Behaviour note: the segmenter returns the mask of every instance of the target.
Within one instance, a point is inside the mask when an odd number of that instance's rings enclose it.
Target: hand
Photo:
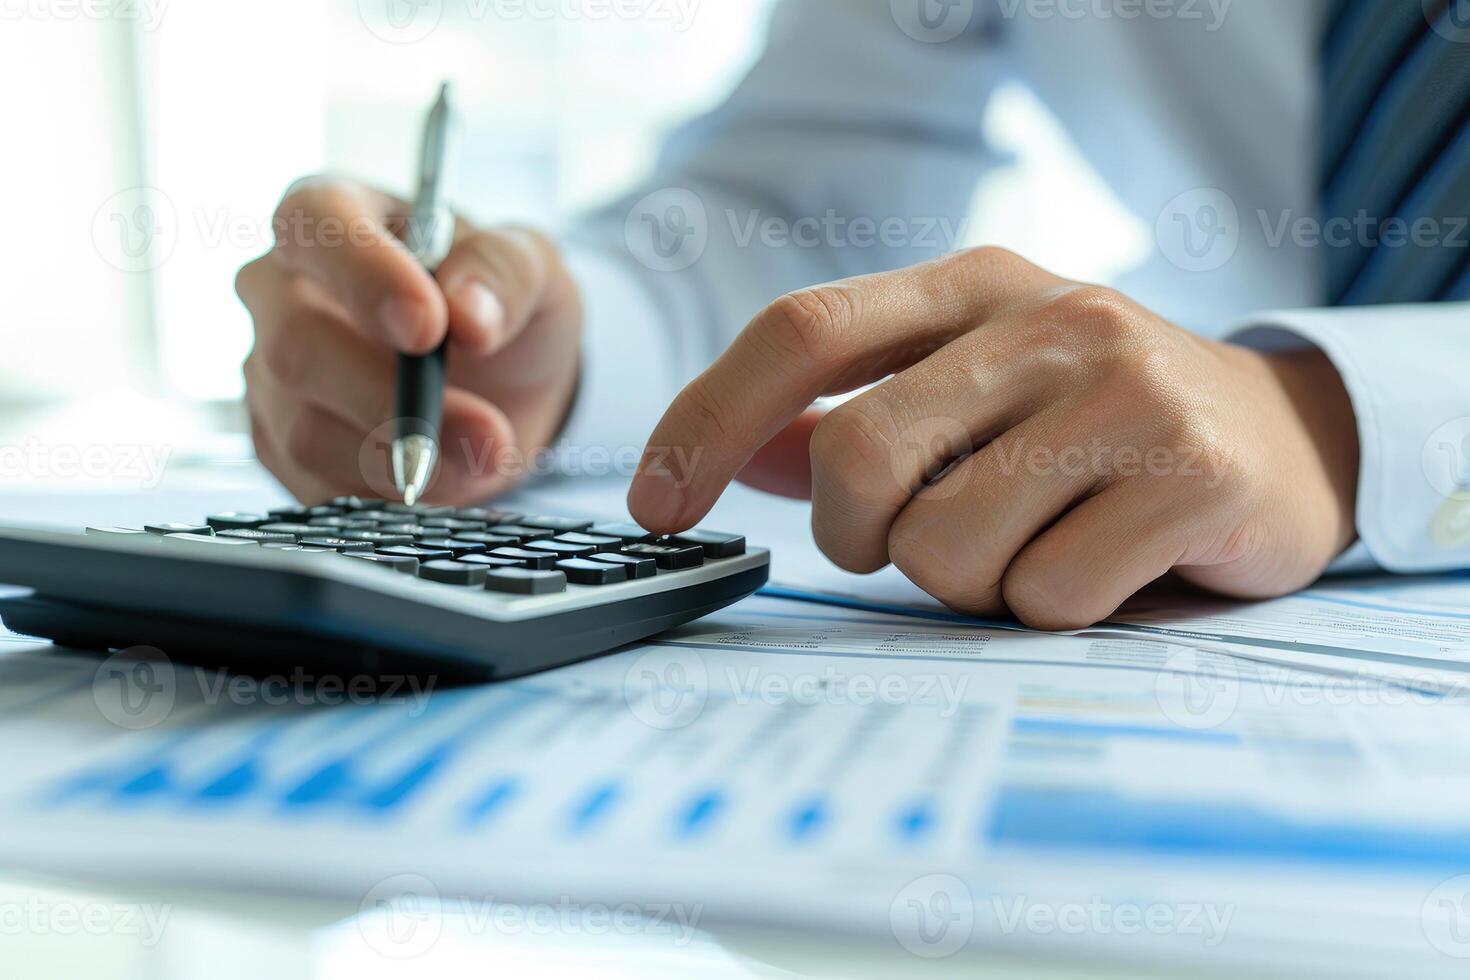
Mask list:
[[[978,249],[898,272],[855,279],[782,297],[754,320],[715,365],[684,389],[656,430],[630,493],[630,511],[647,528],[671,533],[695,525],[737,473],[755,484],[802,484],[808,436],[813,533],[821,550],[841,568],[865,574],[892,562],[920,587],[958,611],[983,616],[1011,613],[1038,629],[1078,628],[1108,617],[1127,596],[1171,570],[1199,585],[1240,598],[1274,596],[1309,584],[1352,539],[1358,444],[1351,404],[1333,367],[1316,351],[1271,356],[1193,336],[1110,290],[1060,279],[1001,249]],[[898,373],[832,411],[812,429],[807,407],[820,395],[848,391]],[[689,460],[688,472],[675,472],[668,460]]]
[[[439,466],[425,499],[456,504],[480,501],[507,488],[517,476],[503,462],[541,449],[555,437],[567,414],[577,386],[582,315],[578,291],[551,241],[534,231],[512,228],[483,231],[459,220],[452,251],[432,279],[404,248],[396,234],[405,229],[409,205],[372,189],[337,180],[313,179],[294,186],[276,212],[277,246],[239,272],[236,289],[255,320],[255,346],[244,367],[253,435],[259,458],[301,501],[316,502],[342,493],[381,496],[391,492],[387,448],[394,434],[396,353],[422,354],[434,350],[447,336],[451,346]]]

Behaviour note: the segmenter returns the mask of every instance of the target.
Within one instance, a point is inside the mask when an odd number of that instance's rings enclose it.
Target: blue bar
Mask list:
[[[1340,822],[1307,823],[1276,816],[1245,804],[1136,800],[1106,791],[1011,786],[999,792],[988,830],[988,839],[997,844],[1110,851],[1133,851],[1184,857],[1294,859],[1308,862],[1359,865],[1427,867],[1461,870],[1470,863],[1470,829],[1449,831],[1405,829]]]
[[[928,801],[919,801],[898,814],[897,827],[900,837],[909,842],[920,840],[932,830],[937,820],[932,804]]]
[[[697,798],[681,817],[678,832],[681,837],[691,837],[707,829],[725,808],[726,800],[723,794],[715,789]]]
[[[793,813],[790,828],[791,837],[795,840],[802,841],[816,835],[823,827],[829,818],[825,802],[819,797],[815,797]]]
[[[1015,718],[1012,724],[1012,731],[1017,734],[1037,734],[1070,735],[1096,737],[1119,737],[1173,739],[1219,743],[1237,743],[1241,740],[1237,734],[1173,727],[1105,724],[1034,718]]]
[[[519,792],[519,786],[515,778],[507,778],[495,784],[480,797],[467,811],[464,821],[467,827],[480,824],[505,803]]]
[[[571,821],[571,830],[575,833],[585,832],[608,810],[618,797],[619,791],[616,781],[605,784],[592,792],[574,811]]]

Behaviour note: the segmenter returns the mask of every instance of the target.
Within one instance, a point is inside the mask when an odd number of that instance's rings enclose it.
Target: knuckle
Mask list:
[[[252,298],[258,297],[260,288],[270,272],[268,254],[247,263],[238,270],[234,280],[234,287],[236,295],[247,308],[251,308]]]
[[[844,488],[859,496],[869,496],[885,481],[893,481],[894,441],[891,423],[874,420],[875,409],[862,404],[860,400],[840,405],[826,415],[813,432],[811,443],[811,458],[814,474],[819,470]]]
[[[771,345],[780,356],[803,365],[819,365],[829,363],[835,356],[857,313],[857,300],[855,291],[845,286],[833,285],[802,290],[782,296],[769,306],[760,318],[762,339]]]
[[[986,245],[966,248],[955,253],[953,261],[967,277],[989,281],[1011,278],[1034,267],[1020,255],[1003,247]]]
[[[956,612],[974,616],[994,615],[1004,610],[998,584],[990,580],[974,561],[956,561],[956,551],[947,543],[904,526],[905,522],[901,518],[889,535],[888,550],[892,563],[915,585]]]
[[[1019,559],[1005,572],[1001,582],[1001,592],[1005,605],[1017,619],[1032,628],[1051,631],[1083,628],[1094,623],[1083,607],[1082,598],[1057,581],[1055,577],[1035,568],[1024,559]]]
[[[300,412],[288,425],[286,433],[284,450],[288,457],[309,471],[315,471],[321,468],[327,453],[327,447],[318,426],[314,424],[314,415],[310,412]]]
[[[728,444],[735,434],[732,414],[726,400],[705,377],[699,377],[685,388],[679,399],[685,411],[687,423],[703,445],[707,442],[719,445]]]
[[[302,342],[288,331],[280,330],[259,335],[253,357],[258,358],[261,367],[280,384],[289,389],[298,389],[308,382],[311,375],[311,344]]]

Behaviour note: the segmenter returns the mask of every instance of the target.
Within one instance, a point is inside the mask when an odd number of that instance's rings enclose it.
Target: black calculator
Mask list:
[[[343,496],[323,505],[281,507],[265,513],[221,512],[196,523],[169,521],[137,527],[91,527],[72,533],[0,528],[0,618],[10,630],[96,651],[150,646],[175,659],[251,672],[296,669],[364,672],[411,671],[474,680],[510,678],[582,660],[706,615],[755,592],[768,580],[769,552],[748,546],[742,535],[705,530],[658,538],[636,525],[487,509],[416,505]]]

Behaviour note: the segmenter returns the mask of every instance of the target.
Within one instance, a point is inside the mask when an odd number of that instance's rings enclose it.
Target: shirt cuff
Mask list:
[[[585,316],[581,358],[581,377],[576,399],[556,446],[554,466],[562,475],[632,477],[649,435],[678,391],[677,365],[664,333],[657,304],[626,261],[590,247],[573,244],[564,247],[564,259],[580,290]]]
[[[1337,368],[1355,410],[1360,446],[1360,466],[1356,518],[1361,544],[1377,565],[1394,572],[1430,572],[1470,566],[1470,387],[1464,376],[1470,355],[1470,304],[1421,304],[1261,313],[1231,333],[1230,341],[1261,350],[1278,350],[1310,344],[1320,349]],[[1340,559],[1362,568],[1363,548],[1356,546]]]

